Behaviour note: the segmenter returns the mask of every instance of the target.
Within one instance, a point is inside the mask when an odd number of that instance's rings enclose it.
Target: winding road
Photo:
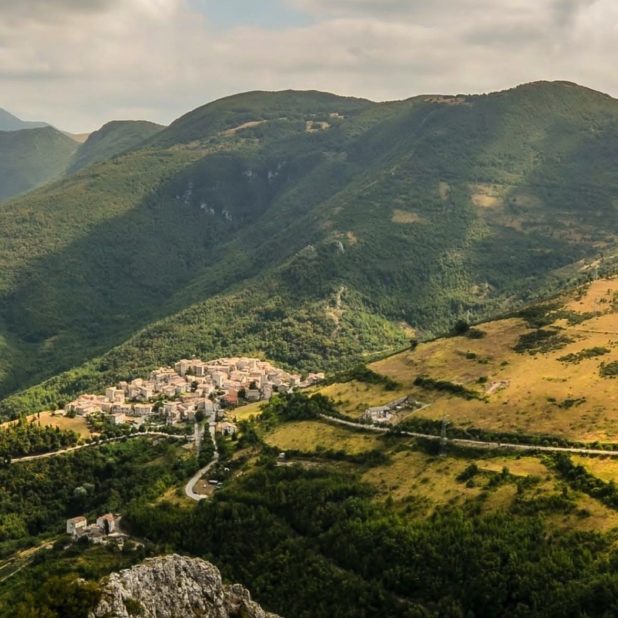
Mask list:
[[[55,451],[52,451],[40,454],[12,458],[11,463],[17,463],[38,460],[70,453],[86,448],[98,446],[105,444],[134,438],[154,436],[185,440],[187,436],[154,431],[147,431],[138,433],[103,439]]]
[[[446,442],[454,445],[492,450],[503,450],[521,452],[533,450],[542,452],[608,456],[613,457],[618,457],[618,451],[580,447],[564,447],[476,440],[460,438],[446,438]],[[68,454],[82,449],[138,437],[161,437],[185,440],[186,436],[154,431],[149,431],[95,441],[60,450],[39,454],[20,457],[12,459],[10,464],[32,461]],[[209,463],[194,474],[185,485],[185,494],[190,500],[199,501],[209,497],[206,495],[196,493],[195,488],[200,479],[219,462],[219,457],[215,436],[216,423],[211,420],[209,424],[209,435],[214,446],[213,457]],[[366,424],[327,415],[320,415],[321,418],[329,422],[361,430],[384,434],[390,433],[393,428]],[[435,441],[442,441],[442,437],[438,435],[407,431],[399,431],[394,435],[398,435]],[[196,433],[196,447],[199,441],[199,437]]]
[[[147,431],[138,433],[98,440],[88,443],[81,444],[63,449],[34,455],[12,458],[10,464],[32,461],[54,457],[72,453],[84,449],[133,438],[146,437],[162,437],[174,439],[186,440],[186,436],[154,431]],[[209,424],[209,434],[214,446],[214,452],[213,457],[207,465],[196,472],[187,483],[185,487],[185,493],[188,498],[197,501],[207,498],[208,496],[195,493],[195,487],[197,483],[219,460],[219,455],[216,444],[215,435],[215,424],[212,420]],[[201,438],[197,433],[197,428],[195,438],[197,447]]]
[[[214,448],[214,453],[210,462],[205,466],[196,472],[187,483],[185,486],[185,495],[189,498],[195,501],[200,501],[209,497],[206,495],[195,493],[195,487],[199,480],[211,469],[218,463],[219,457],[215,436],[216,424],[212,419],[209,423],[209,432]],[[196,448],[197,446],[197,439],[196,441]]]
[[[459,438],[446,438],[446,442],[454,445],[468,447],[490,449],[498,449],[516,451],[528,451],[532,450],[545,452],[578,454],[589,455],[600,455],[614,457],[618,457],[618,451],[577,447],[542,446],[538,445],[476,440]],[[385,434],[390,432],[392,428],[365,424],[325,415],[319,415],[325,420],[335,423],[359,429]],[[436,441],[442,440],[441,436],[433,434],[425,434],[416,432],[404,431],[399,431],[394,435],[400,435]]]

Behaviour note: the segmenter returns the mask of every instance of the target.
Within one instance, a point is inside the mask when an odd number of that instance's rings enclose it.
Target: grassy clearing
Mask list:
[[[384,386],[380,384],[370,384],[353,380],[349,382],[333,384],[320,389],[319,392],[333,399],[337,404],[338,408],[341,413],[354,418],[359,418],[367,407],[382,405],[408,394],[410,389],[405,387],[395,390],[385,390]]]
[[[572,460],[575,464],[582,465],[593,475],[606,482],[615,481],[613,482],[618,482],[618,461],[610,458],[594,458],[579,456],[572,456]]]
[[[434,507],[448,503],[461,504],[467,500],[479,495],[483,482],[470,488],[456,479],[473,460],[449,457],[443,458],[428,455],[420,451],[404,451],[395,454],[389,464],[373,468],[364,475],[364,479],[376,487],[383,496],[389,495],[396,501],[405,501],[414,496],[423,498]],[[528,457],[517,459],[509,457],[492,458],[476,460],[480,473],[500,473],[506,466],[513,475],[521,477],[530,476],[546,477],[550,472],[537,457]],[[504,500],[497,500],[492,494],[494,507],[504,506]]]
[[[570,310],[583,313],[588,312],[602,311],[606,310],[611,302],[611,298],[618,293],[618,278],[609,280],[603,279],[592,282],[588,287],[585,293],[570,300],[566,306]],[[618,325],[615,329],[618,330]]]
[[[317,421],[300,421],[287,423],[277,427],[265,437],[265,441],[270,445],[283,451],[290,450],[298,450],[308,452],[316,452],[320,449],[342,451],[352,455],[372,450],[380,447],[381,442],[378,436],[359,432]]]
[[[431,402],[431,406],[414,414],[433,419],[448,417],[450,422],[462,426],[472,426],[495,430],[529,433],[548,433],[586,441],[613,441],[618,435],[618,392],[613,381],[599,375],[600,363],[618,360],[618,311],[613,300],[618,290],[618,279],[596,281],[574,298],[565,299],[563,310],[576,320],[581,315],[581,322],[558,319],[554,325],[574,341],[559,349],[531,354],[520,354],[512,350],[522,335],[534,331],[522,318],[503,319],[478,326],[485,334],[483,338],[453,337],[441,339],[419,345],[416,350],[404,352],[369,365],[372,370],[408,386],[411,394],[421,400]],[[421,375],[460,384],[485,394],[484,401],[466,401],[443,394],[412,387],[412,381]],[[583,351],[592,348],[605,348],[609,351],[601,357],[587,357]],[[584,357],[577,363],[564,363],[557,359],[579,354]],[[593,318],[582,315],[603,312]]]
[[[72,430],[79,434],[81,438],[86,438],[92,435],[88,427],[84,417],[69,418],[62,415],[47,411],[27,416],[29,422],[33,421],[44,427],[46,426],[57,427],[63,430]],[[0,424],[0,427],[9,426],[16,421],[10,421]]]
[[[531,457],[527,456],[518,458],[504,457],[484,459],[477,462],[481,470],[491,472],[501,472],[504,467],[508,468],[511,474],[518,476],[534,476],[543,477],[549,474],[548,468],[536,457]]]
[[[563,489],[563,482],[537,457],[494,457],[475,460],[455,457],[438,458],[419,451],[410,450],[395,453],[388,464],[374,467],[363,474],[363,480],[376,488],[380,500],[392,499],[395,508],[421,516],[430,516],[437,508],[447,505],[463,506],[467,503],[478,502],[483,512],[504,512],[514,507],[518,496],[518,481],[531,476],[530,485],[523,490],[525,501],[542,501],[551,496],[560,495]],[[606,532],[618,526],[618,513],[582,493],[571,493],[575,503],[573,510],[567,513],[543,511],[550,525],[566,529],[591,530]],[[479,469],[470,486],[457,478],[474,460]],[[509,478],[493,485],[492,480],[500,476],[504,468],[508,469]],[[601,460],[585,460],[586,463]]]
[[[54,415],[50,412],[43,412],[38,415],[34,415],[28,418],[36,418],[40,425],[47,426],[58,427],[63,430],[72,430],[78,433],[80,436],[85,438],[90,436],[91,434],[84,417],[69,418],[59,414]]]
[[[261,416],[262,408],[265,404],[265,402],[261,401],[242,406],[231,411],[229,416],[237,422],[244,420],[248,420],[252,417]]]
[[[188,508],[196,503],[185,496],[183,487],[177,486],[179,487],[171,487],[154,502],[158,504],[162,503],[169,504],[181,508]]]
[[[403,224],[407,224],[418,223],[422,222],[422,218],[418,213],[395,209],[393,212],[391,220],[394,223]]]
[[[390,496],[395,502],[420,501],[429,512],[437,506],[452,502],[460,504],[480,493],[480,488],[469,488],[455,479],[465,469],[469,462],[463,459],[456,459],[431,457],[419,451],[405,451],[394,454],[389,464],[372,468],[363,475],[363,480],[374,486],[383,497]]]

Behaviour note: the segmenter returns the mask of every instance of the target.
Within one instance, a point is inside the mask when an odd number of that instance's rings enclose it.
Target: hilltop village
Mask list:
[[[232,409],[244,403],[267,401],[276,393],[286,393],[293,389],[309,386],[325,378],[323,373],[310,373],[304,379],[298,374],[292,374],[274,366],[269,362],[253,358],[235,357],[204,361],[197,359],[181,359],[171,367],[162,367],[151,372],[148,378],[120,382],[106,389],[104,394],[84,394],[64,407],[64,414],[81,416],[102,415],[113,425],[132,424],[137,426],[154,417],[162,422],[171,425],[195,420],[197,414],[214,419],[220,409]],[[232,427],[220,429],[233,431]]]

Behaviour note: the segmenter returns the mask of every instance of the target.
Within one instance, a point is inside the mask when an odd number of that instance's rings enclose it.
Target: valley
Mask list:
[[[51,617],[81,615],[101,599],[110,572],[132,567],[162,554],[181,553],[215,562],[224,579],[247,586],[266,612],[303,617],[563,616],[566,605],[597,617],[598,591],[614,586],[618,519],[618,247],[616,243],[618,183],[611,157],[618,151],[618,103],[610,97],[566,82],[537,82],[487,95],[446,97],[422,96],[387,104],[311,91],[253,92],[222,99],[188,113],[167,126],[132,121],[108,123],[69,153],[50,184],[0,202],[0,616],[30,617],[44,607],[54,607]],[[67,520],[97,518],[103,512],[121,516],[125,543],[101,546],[63,533]]]

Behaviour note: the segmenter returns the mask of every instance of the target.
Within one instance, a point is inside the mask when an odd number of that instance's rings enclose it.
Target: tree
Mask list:
[[[470,329],[469,323],[466,320],[460,319],[455,322],[452,331],[454,335],[459,336],[466,334]]]

